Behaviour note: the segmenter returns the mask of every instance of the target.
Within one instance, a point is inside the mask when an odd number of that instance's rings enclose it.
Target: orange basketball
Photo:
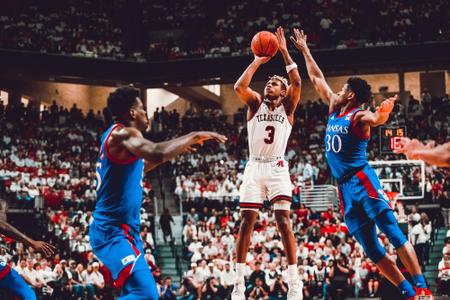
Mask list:
[[[277,53],[278,49],[278,41],[276,37],[272,32],[266,31],[260,31],[252,37],[251,46],[252,52],[257,56],[264,57],[268,56],[272,57]]]

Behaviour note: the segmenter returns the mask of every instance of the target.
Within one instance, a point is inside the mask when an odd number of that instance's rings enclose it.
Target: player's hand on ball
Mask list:
[[[382,114],[390,114],[394,108],[395,102],[398,98],[397,94],[393,97],[391,97],[385,100],[381,103],[379,107],[377,107],[377,111]]]
[[[394,150],[395,153],[400,154],[404,154],[406,155],[408,159],[415,159],[417,158],[415,154],[416,151],[424,148],[427,147],[418,140],[416,139],[411,139],[404,137],[402,137],[397,143],[397,144],[399,148]]]
[[[296,48],[303,53],[307,51],[309,49],[307,43],[307,35],[304,34],[303,30],[300,31],[299,29],[295,28],[294,29],[294,36],[291,36],[290,39]]]
[[[45,242],[41,241],[32,241],[30,245],[33,249],[44,254],[46,256],[51,256],[55,251],[55,247]]]
[[[280,26],[276,29],[275,35],[277,38],[278,42],[278,46],[279,50],[283,52],[283,51],[287,51],[287,44],[285,36],[284,29]]]
[[[268,62],[273,57],[267,56],[256,56],[256,54],[254,57],[254,61],[260,64],[264,64]]]

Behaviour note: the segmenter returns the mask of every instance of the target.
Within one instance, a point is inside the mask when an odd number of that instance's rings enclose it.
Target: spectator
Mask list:
[[[288,289],[287,285],[283,280],[281,274],[277,274],[275,280],[274,279],[270,286],[269,300],[285,300],[287,296]]]
[[[192,300],[196,299],[196,289],[192,281],[194,279],[191,277],[185,277],[182,282],[179,290],[178,293],[180,295],[180,299],[183,300]]]
[[[221,273],[219,277],[220,283],[223,288],[223,293],[226,297],[230,295],[234,286],[235,282],[236,275],[234,270],[231,268],[231,264],[227,261],[225,264],[224,270]]]
[[[251,286],[255,286],[256,285],[256,281],[258,278],[261,279],[262,283],[265,284],[265,276],[266,278],[264,271],[261,270],[261,264],[258,260],[255,264],[255,268],[253,272],[251,274],[249,280],[249,284],[250,282]]]
[[[438,282],[439,292],[443,295],[449,296],[450,294],[450,255],[445,255],[441,262],[439,263],[438,270],[439,268],[438,279],[437,277]]]
[[[413,227],[411,233],[412,239],[412,243],[416,252],[419,262],[423,268],[427,259],[427,254],[429,251],[429,241],[431,238],[431,233],[432,229],[431,224],[426,213],[422,213],[420,221]]]
[[[160,295],[161,299],[170,300],[175,300],[177,299],[176,294],[177,288],[172,284],[172,280],[171,277],[166,277],[163,284],[160,288]]]
[[[105,291],[104,289],[105,287],[105,283],[103,275],[101,274],[99,270],[99,266],[100,266],[98,262],[94,262],[92,265],[92,269],[91,270],[89,265],[87,271],[89,277],[89,281],[87,281],[93,285],[95,289],[95,293],[97,297],[101,297]]]
[[[58,297],[65,298],[69,296],[71,292],[70,280],[70,276],[65,268],[62,263],[61,264],[57,264],[55,268],[55,281],[56,285],[54,289],[55,291],[55,297]],[[64,260],[60,261],[63,262]]]
[[[249,295],[249,299],[252,300],[264,300],[269,299],[269,290],[265,285],[263,281],[260,277],[257,277],[255,283],[255,284],[250,290]]]
[[[377,295],[379,289],[379,285],[381,280],[381,277],[376,265],[372,265],[370,268],[370,270],[367,276],[367,280],[369,296],[371,297],[375,297],[375,295]]]
[[[174,223],[174,221],[168,209],[166,207],[160,217],[160,224],[163,234],[164,242],[167,243],[167,236],[169,236],[171,242],[173,239],[172,234],[171,223]]]

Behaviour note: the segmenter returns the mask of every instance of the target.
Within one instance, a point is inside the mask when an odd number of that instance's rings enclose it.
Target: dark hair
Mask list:
[[[110,111],[115,118],[121,116],[129,111],[135,103],[137,98],[139,97],[140,91],[130,86],[124,86],[118,88],[113,92],[109,96],[107,100],[107,106]]]
[[[360,104],[366,103],[370,100],[371,92],[371,87],[367,82],[367,81],[358,77],[351,77],[347,80],[348,88],[355,93],[357,103]]]

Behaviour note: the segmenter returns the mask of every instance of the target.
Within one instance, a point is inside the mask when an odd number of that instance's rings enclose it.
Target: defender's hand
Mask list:
[[[227,137],[223,135],[214,132],[204,131],[200,131],[198,132],[193,132],[192,135],[192,140],[191,144],[187,147],[187,151],[189,151],[194,152],[198,150],[194,147],[194,145],[198,145],[203,146],[204,142],[213,139],[221,143],[225,143],[227,141]]]
[[[53,254],[54,254],[56,248],[53,246],[45,242],[41,241],[32,241],[30,244],[31,247],[38,252],[40,252],[44,254],[46,256],[50,256]]]
[[[303,30],[300,31],[299,29],[295,28],[294,29],[294,36],[291,36],[290,39],[294,45],[300,52],[304,53],[308,51],[309,51],[309,49],[307,43],[307,35],[304,34]]]
[[[427,147],[418,140],[416,139],[411,140],[411,139],[404,137],[398,141],[399,149],[395,149],[394,152],[398,154],[404,154],[406,155],[408,159],[415,159],[417,158],[415,154],[416,151],[419,150],[423,149]]]
[[[395,102],[398,98],[397,94],[393,97],[391,97],[385,100],[381,103],[379,107],[376,108],[377,112],[378,112],[381,114],[390,114],[394,108]]]

